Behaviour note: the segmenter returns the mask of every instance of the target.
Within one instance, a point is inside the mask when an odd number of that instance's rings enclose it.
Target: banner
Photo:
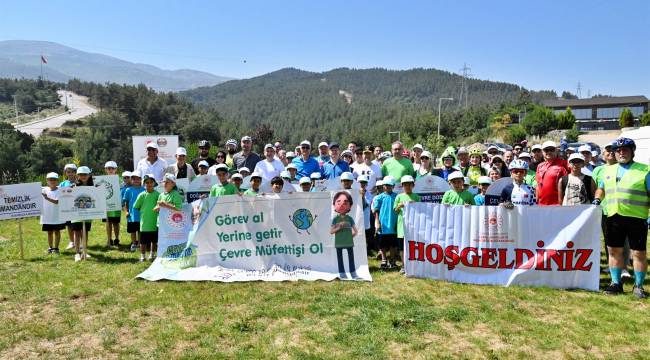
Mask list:
[[[29,183],[9,185],[0,185],[0,220],[13,219],[28,217],[40,216],[43,206],[42,185],[35,181],[34,183]]]
[[[449,183],[442,178],[438,176],[430,175],[426,175],[416,179],[414,187],[413,192],[420,196],[420,201],[422,202],[441,203],[443,195],[446,191],[450,189]]]
[[[103,187],[105,191],[106,201],[106,207],[107,211],[121,211],[121,201],[119,181],[119,177],[116,175],[104,175],[100,176],[93,176],[93,181],[96,187]]]
[[[136,169],[139,161],[147,156],[146,149],[146,145],[151,142],[154,142],[159,146],[158,157],[165,159],[169,165],[176,163],[175,152],[179,145],[178,135],[152,135],[150,136],[132,136],[133,152],[133,169]]]
[[[557,288],[580,288],[595,291],[599,289],[600,228],[602,211],[598,207],[589,205],[558,207],[529,207],[517,206],[513,209],[496,206],[455,206],[421,203],[409,203],[405,209],[405,272],[410,276],[476,284],[545,286]]]
[[[243,281],[332,280],[338,278],[348,280],[372,280],[368,269],[362,207],[358,193],[352,196],[352,207],[348,203],[346,194],[325,192],[310,193],[285,193],[251,197],[245,197],[234,195],[202,200],[197,208],[203,209],[192,230],[187,232],[190,220],[189,206],[181,212],[160,211],[159,256],[146,271],[137,276],[149,280],[167,279],[184,281],[203,280],[227,282]]]
[[[186,199],[189,204],[196,200],[200,199],[202,195],[209,195],[211,189],[218,181],[217,175],[202,175],[198,176],[189,183],[186,194]]]
[[[106,218],[106,196],[104,187],[86,186],[70,187],[60,188],[59,195],[59,219],[62,221],[73,221],[99,219]]]

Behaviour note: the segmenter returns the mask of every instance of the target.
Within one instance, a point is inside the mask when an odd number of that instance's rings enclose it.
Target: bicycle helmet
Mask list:
[[[632,152],[636,150],[636,146],[635,141],[629,138],[622,137],[617,139],[616,139],[614,143],[612,145],[612,149],[615,150],[622,147],[627,147],[631,148]]]
[[[201,140],[200,142],[199,140],[198,147],[210,147],[211,145],[209,141],[207,140]]]
[[[516,159],[518,160],[512,160],[508,166],[509,170],[519,169],[523,170],[527,170],[528,169],[528,165],[526,161],[520,160]]]

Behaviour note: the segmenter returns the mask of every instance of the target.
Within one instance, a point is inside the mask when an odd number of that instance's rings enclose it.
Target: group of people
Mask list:
[[[352,141],[344,148],[336,142],[320,142],[315,150],[310,141],[304,140],[290,152],[281,143],[265,144],[262,157],[253,151],[253,138],[244,135],[239,142],[231,138],[211,157],[211,143],[206,140],[199,141],[199,156],[188,162],[186,149],[180,146],[175,153],[176,162],[170,165],[158,155],[158,146],[153,141],[147,144],[147,156],[139,161],[135,170],[123,172],[122,198],[127,221],[127,232],[131,234],[131,250],[141,249],[141,261],[145,261],[146,251],[150,251],[149,260],[155,258],[157,239],[157,213],[162,206],[180,210],[182,199],[176,188],[177,179],[214,175],[217,179],[208,196],[242,195],[255,196],[261,193],[261,184],[270,183],[271,192],[316,191],[318,181],[340,179],[342,189],[359,191],[364,212],[364,222],[369,251],[377,249],[382,269],[395,268],[402,258],[404,230],[403,211],[405,203],[421,199],[413,190],[417,180],[426,176],[437,176],[448,182],[451,188],[443,194],[442,203],[448,205],[484,205],[487,188],[502,177],[512,180],[502,190],[498,202],[508,208],[520,205],[559,205],[600,204],[606,217],[603,226],[609,257],[609,267],[613,282],[605,291],[612,294],[622,292],[621,276],[628,262],[623,257],[623,246],[627,241],[632,250],[635,282],[634,295],[644,298],[643,282],[647,266],[645,251],[650,184],[647,166],[633,162],[635,146],[631,139],[618,139],[605,147],[602,155],[585,145],[573,152],[560,152],[557,144],[551,141],[529,147],[526,142],[514,144],[511,151],[492,145],[485,150],[480,148],[448,147],[437,159],[419,143],[407,150],[400,141],[393,142],[388,152],[379,145],[362,147]],[[92,186],[89,167],[69,164],[64,168],[65,180],[59,183],[58,173],[47,174],[48,185],[43,192],[47,205],[42,218],[43,230],[48,232],[50,252],[58,253],[59,231],[67,227],[71,243],[68,248],[75,248],[77,260],[81,259],[80,242],[82,228],[79,223],[53,224],[47,220],[56,205],[58,188],[69,186]],[[112,246],[119,246],[119,223],[121,216],[120,211],[106,214],[107,242]],[[116,174],[117,166],[113,160],[105,164],[106,174]],[[163,192],[155,190],[158,183],[163,183]]]

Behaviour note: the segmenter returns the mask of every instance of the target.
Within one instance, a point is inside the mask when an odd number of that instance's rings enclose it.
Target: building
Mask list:
[[[546,106],[554,110],[556,114],[563,112],[569,107],[576,118],[576,125],[578,130],[607,130],[620,129],[619,122],[619,118],[621,113],[624,108],[629,108],[637,121],[641,114],[648,112],[649,108],[650,102],[645,96],[625,96],[623,97],[596,97],[585,99],[556,99],[546,100],[541,103]]]

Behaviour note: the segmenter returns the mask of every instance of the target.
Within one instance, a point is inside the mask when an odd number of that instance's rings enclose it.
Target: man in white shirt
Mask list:
[[[363,150],[363,162],[359,164],[355,164],[354,169],[355,178],[364,175],[368,177],[368,183],[367,187],[370,192],[374,193],[377,180],[378,180],[382,177],[381,168],[372,161],[373,156],[373,152],[369,146],[366,146]]]
[[[140,160],[137,165],[136,170],[138,170],[143,174],[153,174],[155,179],[157,183],[162,183],[163,177],[168,166],[167,162],[163,159],[158,157],[158,145],[154,142],[150,142],[146,145],[147,147],[147,157]]]
[[[275,158],[275,147],[271,144],[266,144],[264,148],[265,158],[264,160],[258,162],[255,166],[254,172],[260,174],[265,181],[269,181],[275,177],[280,175],[280,173],[284,170],[284,166],[281,161]]]

